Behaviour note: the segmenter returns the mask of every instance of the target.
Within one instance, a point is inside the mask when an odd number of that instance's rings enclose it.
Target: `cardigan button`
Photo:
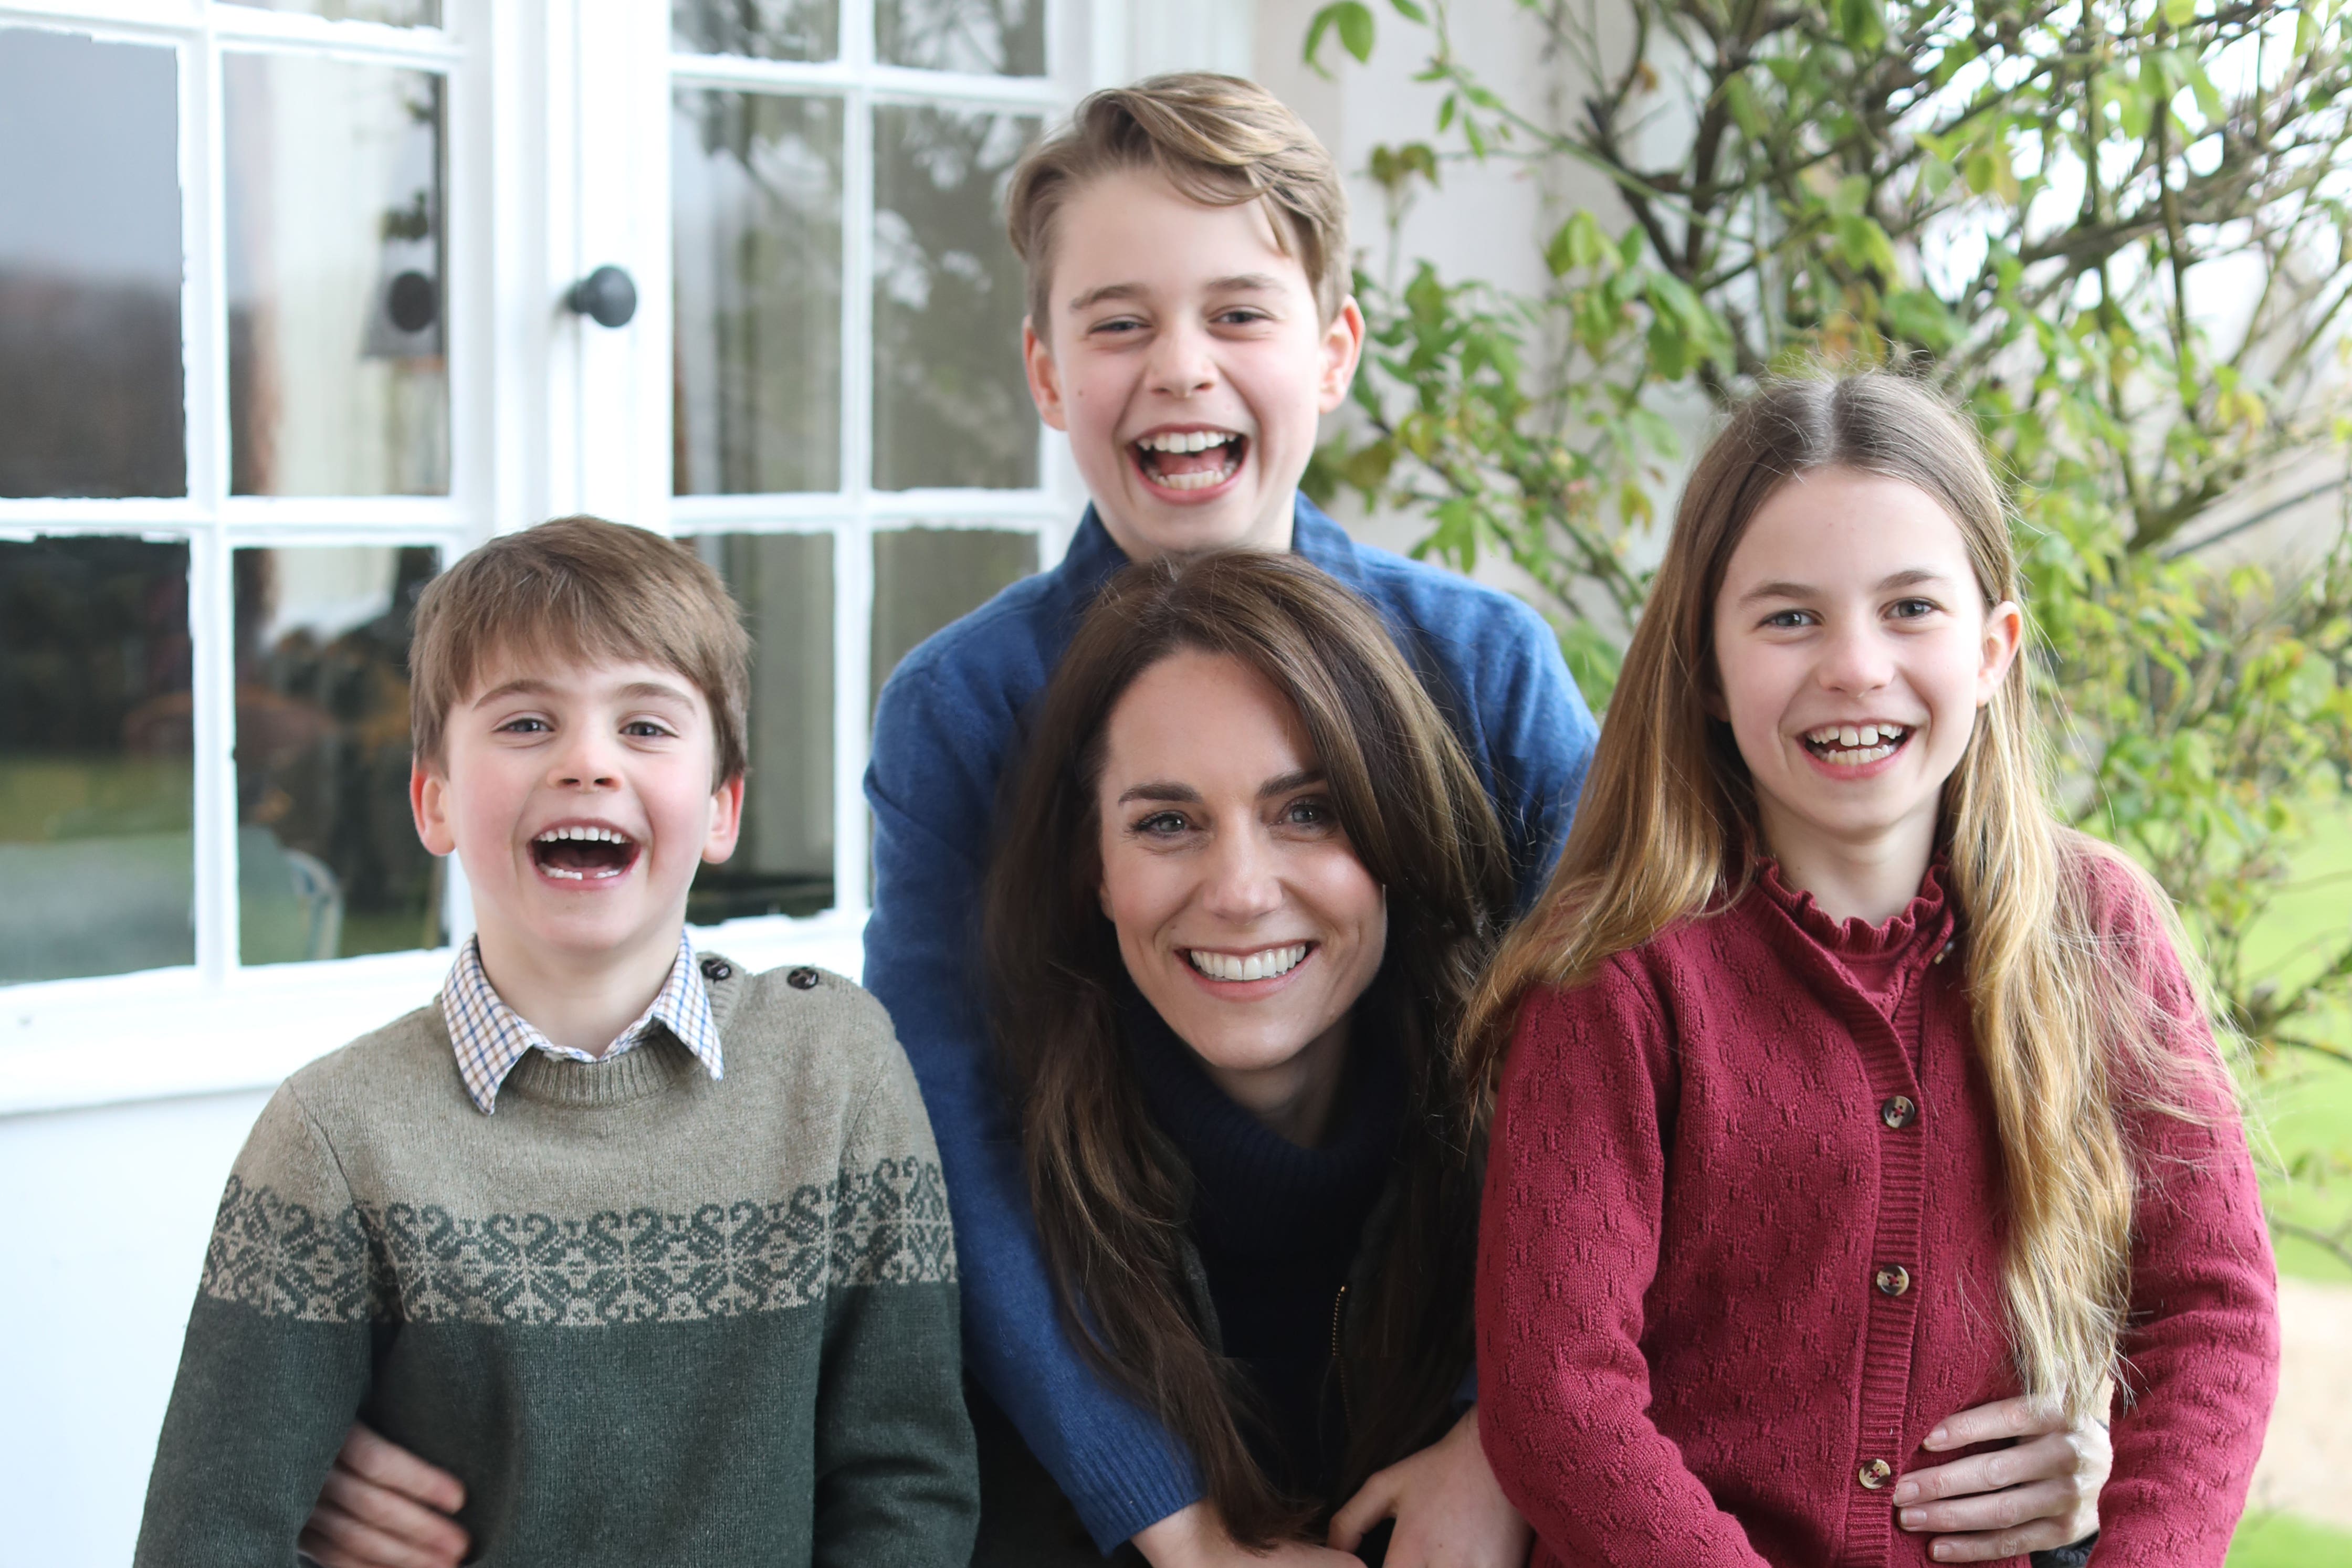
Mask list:
[[[800,967],[793,969],[786,976],[787,983],[794,988],[807,990],[816,988],[820,982],[820,973],[813,967]]]
[[[1876,1490],[1883,1487],[1894,1475],[1893,1467],[1885,1459],[1874,1458],[1863,1465],[1858,1471],[1858,1479],[1864,1489]]]
[[[1917,1118],[1918,1108],[1915,1102],[1906,1096],[1898,1094],[1885,1100],[1880,1108],[1881,1118],[1886,1127],[1898,1130],[1907,1126]]]
[[[706,957],[700,964],[701,972],[706,978],[712,981],[723,981],[730,977],[733,972],[731,965],[718,957]]]
[[[1911,1284],[1911,1278],[1905,1268],[1898,1265],[1890,1265],[1878,1269],[1874,1275],[1874,1285],[1879,1291],[1889,1297],[1899,1297],[1907,1291]]]

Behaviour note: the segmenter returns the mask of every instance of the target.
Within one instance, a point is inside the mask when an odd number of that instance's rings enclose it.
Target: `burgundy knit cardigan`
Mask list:
[[[1902,1473],[1951,1458],[1918,1448],[1941,1417],[2020,1390],[2003,1326],[2004,1184],[1988,1086],[1971,1049],[1964,943],[1934,869],[1910,908],[1883,927],[1833,921],[1769,867],[1729,910],[1675,926],[1572,990],[1536,992],[1523,1007],[1503,1086],[1484,1202],[1477,1292],[1481,1438],[1499,1481],[1539,1536],[1534,1563],[1696,1568],[1768,1563],[1782,1568],[1927,1563],[1928,1536],[1895,1529],[1889,1496]],[[2227,1099],[2213,1094],[2210,1121],[2128,1117],[2142,1179],[2135,1223],[2127,1401],[2118,1398],[2095,1564],[2220,1565],[2242,1504],[2276,1386],[2274,1270],[2243,1134]],[[2183,1049],[2205,1049],[2205,1027],[2159,923],[2135,883],[2092,862],[2108,922]]]

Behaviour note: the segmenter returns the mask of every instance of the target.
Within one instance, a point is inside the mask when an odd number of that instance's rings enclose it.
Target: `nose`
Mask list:
[[[1843,694],[1871,693],[1888,685],[1893,678],[1893,660],[1876,626],[1872,623],[1850,623],[1833,629],[1816,674],[1823,688]]]
[[[1285,897],[1275,853],[1258,831],[1247,830],[1219,835],[1207,865],[1202,904],[1203,911],[1221,921],[1242,925],[1265,918],[1279,909]]]
[[[550,758],[548,783],[555,788],[583,789],[612,789],[618,785],[614,747],[611,737],[588,726],[572,730]]]
[[[1150,391],[1171,397],[1185,398],[1212,389],[1218,379],[1210,337],[1195,323],[1180,319],[1161,330],[1154,340],[1147,371]]]

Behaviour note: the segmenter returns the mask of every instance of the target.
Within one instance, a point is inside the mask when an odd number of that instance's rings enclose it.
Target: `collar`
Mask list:
[[[723,1078],[720,1036],[688,938],[681,930],[678,951],[667,977],[648,1009],[616,1038],[601,1058],[572,1048],[556,1045],[505,1003],[488,980],[478,956],[478,938],[470,938],[459,953],[439,998],[459,1072],[470,1097],[485,1115],[494,1113],[498,1091],[516,1064],[534,1048],[555,1059],[591,1063],[620,1056],[647,1040],[656,1025],[666,1030],[700,1061],[715,1082]]]
[[[1073,607],[1090,606],[1101,590],[1130,560],[1103,526],[1097,507],[1090,502],[1055,575]],[[1360,594],[1363,591],[1364,565],[1356,544],[1344,529],[1301,493],[1295,493],[1292,550]]]

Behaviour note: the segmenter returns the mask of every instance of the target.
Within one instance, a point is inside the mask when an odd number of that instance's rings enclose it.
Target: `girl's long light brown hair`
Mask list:
[[[2113,936],[2116,887],[2136,885],[2163,918],[2161,936],[2185,953],[2163,894],[2122,856],[2061,825],[2048,808],[2027,672],[2018,669],[1996,690],[1945,790],[1940,828],[1965,939],[1975,1048],[1989,1079],[2004,1161],[2010,1224],[2003,1287],[2014,1354],[2024,1389],[2075,1416],[2102,1414],[2126,1303],[2135,1173],[2124,1125],[2132,1101],[2179,1114],[2193,1098],[2182,1074],[2220,1079],[2219,1061],[2184,1061],[2134,979],[2145,970]],[[1985,606],[2022,600],[2003,495],[1973,429],[1937,395],[1901,375],[1878,372],[1771,383],[1734,413],[1690,476],[1650,600],[1632,639],[1561,862],[1537,908],[1504,943],[1465,1020],[1465,1051],[1482,1083],[1492,1083],[1529,988],[1574,986],[1674,924],[1727,907],[1747,891],[1761,840],[1749,776],[1727,724],[1710,716],[1719,685],[1713,631],[1716,599],[1745,527],[1780,486],[1808,471],[1837,467],[1906,481],[1935,499],[1959,527]]]
[[[1353,1012],[1359,1046],[1376,1034],[1401,1056],[1408,1085],[1392,1188],[1399,1196],[1369,1301],[1351,1303],[1350,1424],[1339,1495],[1443,1433],[1472,1350],[1470,1301],[1482,1137],[1466,1077],[1452,1048],[1464,1006],[1511,905],[1512,880],[1498,823],[1468,759],[1372,611],[1318,569],[1286,555],[1240,551],[1129,568],[1089,612],[1041,701],[1001,811],[983,915],[992,1022],[1018,1108],[1031,1195],[1066,1324],[1089,1355],[1147,1402],[1196,1458],[1207,1494],[1237,1542],[1258,1548],[1302,1528],[1320,1511],[1314,1500],[1281,1496],[1243,1437],[1256,1406],[1236,1365],[1212,1352],[1192,1307],[1181,1244],[1193,1195],[1189,1166],[1147,1113],[1118,1019],[1127,981],[1115,931],[1102,912],[1098,786],[1111,711],[1139,674],[1172,654],[1191,649],[1235,658],[1271,683],[1298,714],[1350,848],[1387,894],[1388,940],[1380,969]]]

